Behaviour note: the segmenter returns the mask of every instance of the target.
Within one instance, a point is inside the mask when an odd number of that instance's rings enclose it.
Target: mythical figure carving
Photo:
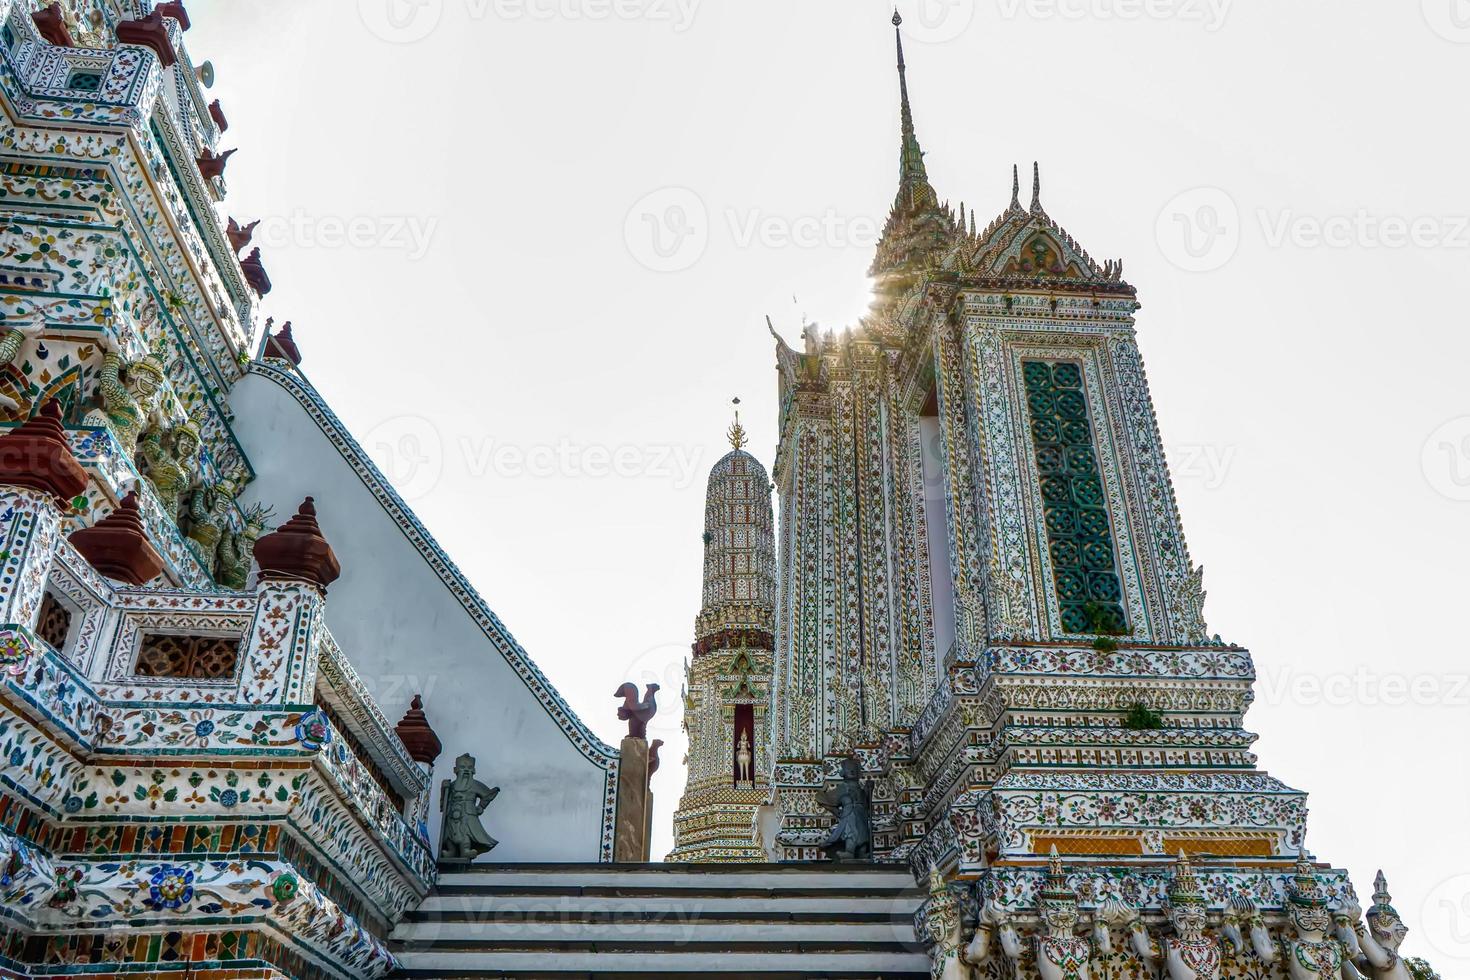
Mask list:
[[[655,683],[645,684],[645,695],[642,702],[637,701],[637,687],[630,682],[626,682],[617,689],[614,696],[624,699],[624,704],[618,708],[617,717],[628,723],[628,738],[646,738],[648,722],[657,712],[656,693],[661,687]]]
[[[180,511],[181,498],[192,483],[200,441],[199,427],[190,420],[168,428],[152,427],[141,441],[137,450],[148,464],[146,476],[156,493],[165,512],[177,518]]]
[[[1208,905],[1189,858],[1181,848],[1171,882],[1166,912],[1176,934],[1163,940],[1165,966],[1170,980],[1219,980],[1223,955],[1219,941],[1205,934]]]
[[[27,337],[38,335],[44,329],[41,323],[31,323],[18,326],[7,326],[0,329],[0,369],[4,368],[16,359]],[[14,410],[20,409],[20,403],[6,395],[0,394],[0,406]]]
[[[1035,937],[1036,968],[1042,980],[1090,980],[1090,963],[1095,942],[1075,936],[1074,932],[1080,917],[1076,893],[1068,886],[1064,869],[1054,845],[1050,851],[1047,881],[1039,897],[1040,916],[1044,929],[1043,934]],[[1002,952],[1013,961],[1019,961],[1023,953],[1022,943],[1008,912],[999,902],[993,900],[982,910],[979,929],[964,953],[966,961],[983,967],[991,957],[991,938],[998,931]],[[1109,941],[1102,949],[1112,948]]]
[[[147,427],[160,397],[165,379],[164,368],[151,353],[126,365],[126,382],[120,377],[124,367],[120,354],[115,350],[108,350],[105,355],[98,388],[102,401],[102,406],[87,413],[83,423],[90,426],[104,426],[111,431],[127,457],[131,458],[137,449],[139,438]]]
[[[922,926],[932,947],[931,952],[931,980],[970,980],[971,974],[962,952],[962,912],[959,901],[950,891],[944,877],[935,866],[931,866],[929,878],[929,897],[920,910]]]
[[[243,514],[244,524],[242,530],[223,533],[219,539],[218,564],[215,577],[218,584],[228,589],[244,589],[252,563],[255,543],[264,531],[273,512],[263,505],[256,504],[246,508]]]
[[[467,753],[456,759],[454,767],[455,778],[443,780],[441,784],[440,803],[443,814],[440,850],[440,860],[452,862],[469,862],[497,846],[498,842],[486,832],[479,818],[499,793],[499,787],[489,787],[475,779],[476,760]]]
[[[737,775],[737,781],[742,784],[751,782],[751,773],[752,753],[748,733],[742,729],[736,753]]]
[[[1374,904],[1368,909],[1366,926],[1360,909],[1355,903],[1346,907],[1337,914],[1338,937],[1350,951],[1359,952],[1375,980],[1439,980],[1437,975],[1424,960],[1403,958],[1398,950],[1408,931],[1394,907],[1381,869],[1374,878]]]
[[[229,509],[237,491],[235,481],[227,476],[212,484],[207,483],[196,486],[185,508],[188,519],[187,546],[212,575],[216,571],[220,541],[227,527]]]
[[[856,757],[848,756],[841,761],[841,780],[835,787],[821,791],[818,795],[818,802],[833,813],[837,819],[820,846],[832,861],[865,860],[871,859],[871,786],[860,779],[861,767]]]
[[[1257,944],[1257,953],[1267,964],[1274,963],[1284,952],[1287,975],[1294,980],[1355,980],[1360,976],[1345,955],[1343,946],[1339,940],[1328,935],[1332,920],[1327,901],[1310,862],[1300,861],[1288,889],[1287,914],[1296,936],[1282,938],[1279,949],[1274,946],[1263,952]]]

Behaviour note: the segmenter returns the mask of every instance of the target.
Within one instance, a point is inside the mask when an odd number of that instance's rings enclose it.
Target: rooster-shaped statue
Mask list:
[[[656,714],[657,708],[655,696],[660,687],[657,683],[646,684],[644,698],[640,703],[637,699],[637,688],[632,682],[625,682],[615,691],[615,696],[623,699],[623,705],[618,708],[618,718],[628,722],[628,738],[646,738],[647,723]]]

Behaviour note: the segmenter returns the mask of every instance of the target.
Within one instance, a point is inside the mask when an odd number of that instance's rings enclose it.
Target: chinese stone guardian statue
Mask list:
[[[455,779],[441,782],[440,803],[443,815],[440,849],[440,860],[448,862],[471,862],[481,854],[489,852],[499,843],[484,830],[479,818],[499,793],[499,787],[489,787],[475,779],[476,760],[467,753],[456,759],[454,766]]]
[[[818,798],[821,804],[835,814],[835,823],[820,846],[833,861],[868,860],[872,853],[870,788],[860,780],[861,770],[858,760],[850,755],[841,762],[841,780],[835,788],[822,791]]]

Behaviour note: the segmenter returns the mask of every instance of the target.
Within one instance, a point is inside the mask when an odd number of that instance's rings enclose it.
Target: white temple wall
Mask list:
[[[485,814],[485,828],[501,843],[482,861],[549,862],[610,860],[610,826],[604,831],[608,785],[606,763],[615,755],[584,728],[547,684],[544,704],[486,631],[471,610],[483,606],[477,594],[457,595],[405,533],[386,502],[373,492],[350,460],[356,443],[345,450],[328,437],[322,425],[341,433],[335,418],[319,419],[300,403],[301,384],[290,390],[267,372],[250,374],[231,392],[236,434],[259,475],[242,498],[275,506],[275,523],[283,522],[307,494],[315,498],[319,524],[340,560],[343,576],[330,587],[325,610],[329,628],[390,721],[401,717],[415,692],[423,692],[428,719],[444,746],[435,768],[429,831],[437,853],[440,825],[437,782],[452,775],[453,759],[466,751],[477,758],[479,780],[502,790]],[[586,752],[572,740],[580,732]]]

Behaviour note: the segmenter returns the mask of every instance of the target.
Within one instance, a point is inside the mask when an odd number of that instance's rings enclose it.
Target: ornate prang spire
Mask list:
[[[1040,213],[1042,209],[1040,198],[1041,185],[1039,169],[1039,161],[1033,163],[1033,191],[1030,209],[1032,214]]]
[[[896,203],[897,207],[937,203],[937,196],[929,184],[923,158],[923,152],[916,137],[906,79],[906,67],[903,52],[900,28],[902,18],[896,8],[891,21],[894,26],[901,101],[901,142],[899,199]]]
[[[1019,170],[1018,165],[1013,164],[1013,187],[1011,203],[1012,210],[1021,210],[1021,206],[1019,198]]]
[[[727,431],[727,437],[733,449],[740,450],[749,443],[747,434],[740,422],[738,407],[741,401],[739,397],[735,397],[731,402],[735,406],[734,421]]]
[[[876,279],[875,292],[880,305],[895,299],[910,289],[934,257],[963,235],[963,225],[957,225],[953,213],[940,206],[937,195],[928,179],[923,157],[915,132],[908,90],[900,27],[902,19],[896,10],[891,20],[894,26],[900,87],[901,135],[899,187],[869,272]]]

